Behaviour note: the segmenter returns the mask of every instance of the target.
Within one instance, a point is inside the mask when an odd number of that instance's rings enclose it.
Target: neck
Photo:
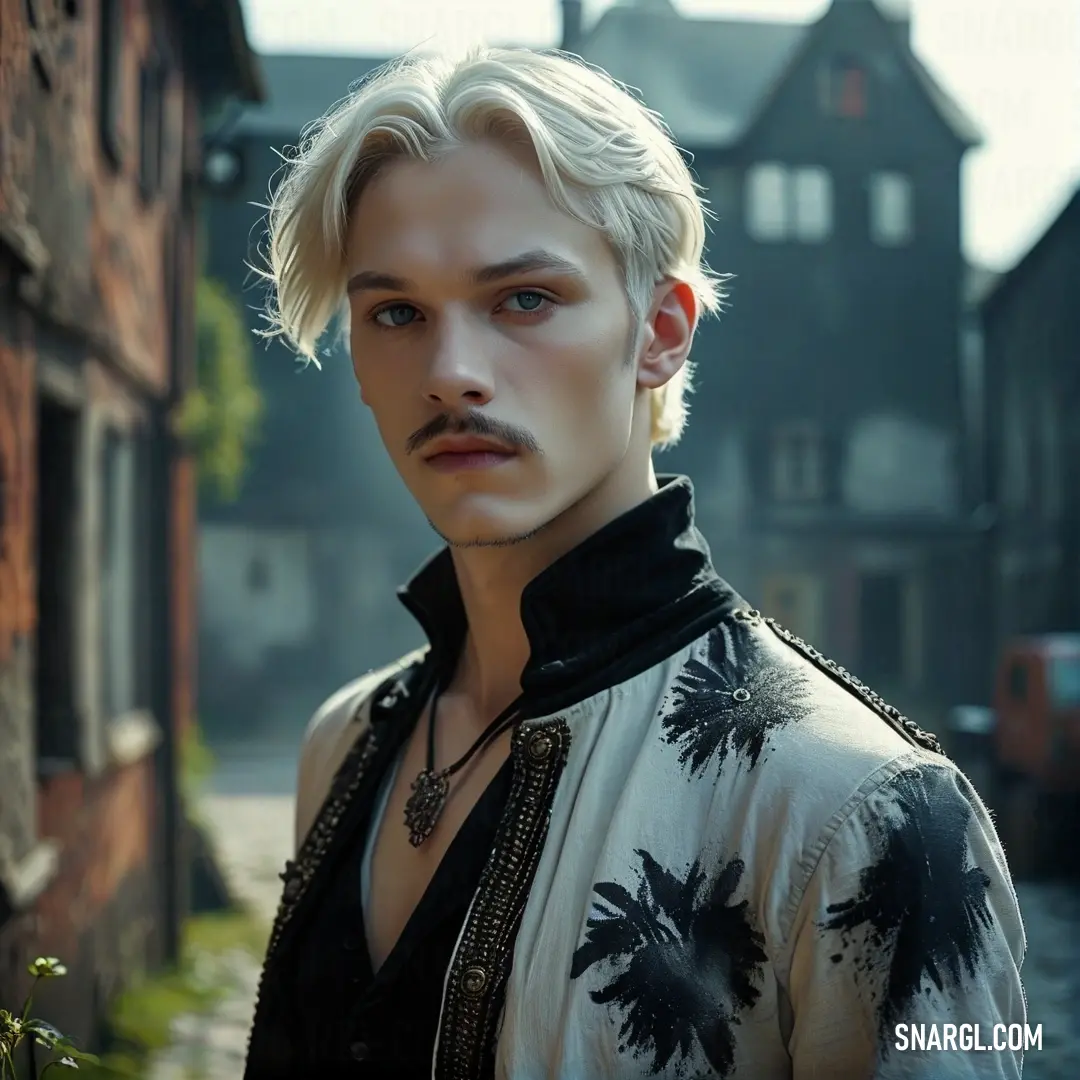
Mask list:
[[[521,619],[521,592],[538,574],[607,524],[649,498],[659,489],[650,457],[647,468],[627,477],[628,470],[616,469],[601,484],[527,540],[512,545],[497,547],[453,548],[451,553],[468,627],[459,664],[451,683],[454,693],[465,696],[479,715],[496,716],[521,693],[521,676],[530,656],[529,641]]]

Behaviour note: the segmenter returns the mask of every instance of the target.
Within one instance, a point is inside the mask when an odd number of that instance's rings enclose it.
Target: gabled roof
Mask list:
[[[1041,260],[1044,253],[1060,234],[1071,227],[1080,245],[1080,187],[1077,187],[1060,212],[1019,261],[1007,272],[998,279],[996,286],[984,296],[982,306],[984,317],[991,316],[999,310],[1002,303],[1012,296],[1018,286],[1028,277],[1032,270]]]
[[[349,93],[351,85],[388,61],[388,57],[379,57],[269,54],[260,58],[268,92],[265,104],[245,110],[235,126],[236,133],[289,139],[298,137],[303,129]]]
[[[985,300],[997,287],[1003,276],[1000,272],[978,264],[969,263],[966,267],[963,282],[962,300],[965,309],[970,310],[979,308]]]
[[[908,50],[903,50],[913,75],[946,125],[963,145],[973,148],[980,146],[984,140],[982,132],[975,122],[939,83],[930,71],[909,48]]]
[[[607,9],[586,35],[579,50],[584,59],[640,93],[646,105],[660,113],[680,144],[687,147],[727,147],[741,139],[767,93],[781,79],[808,31],[804,24],[684,18],[665,0],[653,0],[645,4],[617,4]]]
[[[578,51],[588,61],[640,93],[647,105],[661,114],[682,146],[693,149],[732,147],[744,137],[785,78],[821,23],[829,18],[831,9],[815,24],[683,17],[669,0],[621,0],[603,13],[593,28],[586,33]],[[977,127],[909,49],[898,46],[897,51],[947,127],[963,145],[974,146],[982,140]]]
[[[743,138],[784,80],[819,24],[683,17],[669,0],[617,0],[586,33],[577,51],[590,63],[598,66],[639,93],[647,105],[661,114],[681,145],[694,150],[730,147]],[[268,94],[264,106],[246,110],[236,127],[237,132],[291,138],[348,93],[351,85],[391,58],[276,54],[260,57]],[[908,47],[897,49],[943,121],[962,143],[975,146],[980,140],[979,131]]]

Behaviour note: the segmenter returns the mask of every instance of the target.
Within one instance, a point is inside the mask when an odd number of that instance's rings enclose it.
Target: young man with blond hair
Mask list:
[[[309,359],[336,316],[347,329],[358,386],[401,478],[445,545],[400,593],[430,645],[334,693],[310,722],[300,762],[296,843],[268,953],[247,1065],[246,1080],[310,1076],[528,1080],[621,1080],[632,1077],[861,1078],[1019,1077],[1019,1053],[897,1050],[897,1024],[977,1024],[989,1044],[997,1024],[1024,1023],[1022,922],[1002,851],[983,802],[930,736],[820,654],[753,610],[717,574],[695,521],[691,481],[654,474],[652,451],[677,441],[685,423],[691,345],[701,317],[720,308],[723,281],[704,267],[705,215],[692,176],[660,120],[603,74],[560,54],[486,49],[457,62],[409,57],[368,79],[307,134],[275,194],[269,218],[273,329]]]

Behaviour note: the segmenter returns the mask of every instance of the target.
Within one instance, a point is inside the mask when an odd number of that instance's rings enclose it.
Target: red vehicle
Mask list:
[[[996,725],[994,741],[999,768],[1030,778],[1046,792],[1080,792],[1080,634],[1027,638],[1013,643],[1004,653],[998,672],[995,696]]]
[[[1075,844],[1076,807],[1080,799],[1080,634],[1059,634],[1019,639],[1009,644],[1002,656],[996,680],[993,740],[996,776],[991,800],[1008,859],[1015,872],[1026,875],[1061,866],[1064,857]]]

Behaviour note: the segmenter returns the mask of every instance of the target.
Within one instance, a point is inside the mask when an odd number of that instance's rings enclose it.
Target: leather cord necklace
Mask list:
[[[432,832],[443,811],[448,797],[450,779],[458,772],[479,752],[485,749],[517,720],[521,698],[517,698],[491,722],[468,751],[456,762],[441,770],[435,771],[435,729],[437,705],[443,690],[437,689],[431,702],[428,732],[426,766],[411,784],[412,793],[405,805],[405,824],[409,831],[409,840],[414,848],[420,847]]]

